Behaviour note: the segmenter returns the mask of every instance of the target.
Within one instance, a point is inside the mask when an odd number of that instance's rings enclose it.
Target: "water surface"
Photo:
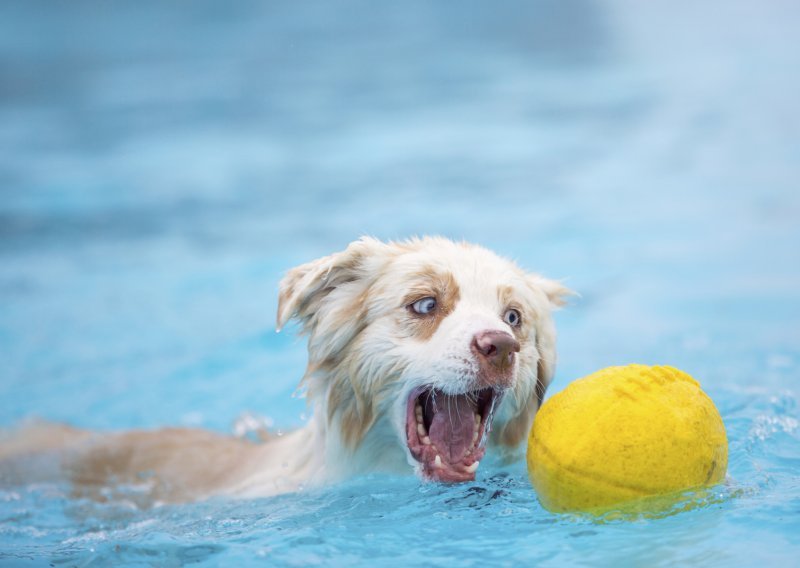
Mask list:
[[[414,2],[376,7],[369,2],[192,4],[141,1],[136,4],[4,2],[0,15],[0,427],[34,416],[99,429],[193,425],[228,432],[243,411],[266,417],[279,430],[305,423],[304,400],[291,398],[306,361],[303,341],[273,330],[277,281],[287,268],[342,248],[363,233],[389,239],[432,233],[478,242],[579,290],[582,297],[558,315],[560,364],[551,392],[603,366],[633,362],[676,365],[698,378],[723,413],[730,441],[729,479],[703,506],[663,518],[604,523],[549,514],[538,505],[522,465],[483,464],[476,483],[454,486],[421,485],[412,477],[373,476],[277,498],[141,509],[123,501],[101,504],[71,498],[67,486],[39,485],[0,492],[0,564],[38,566],[164,565],[449,564],[634,565],[792,565],[800,554],[800,463],[797,386],[800,375],[800,148],[798,10],[792,3],[707,2],[695,4],[539,0],[491,5],[465,1],[453,6]]]

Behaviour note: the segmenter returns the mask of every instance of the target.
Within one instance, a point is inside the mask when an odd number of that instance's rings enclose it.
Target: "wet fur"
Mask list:
[[[277,328],[295,318],[308,339],[309,361],[302,382],[314,413],[307,427],[280,437],[265,435],[261,444],[190,428],[105,434],[93,433],[55,424],[33,423],[6,433],[0,443],[0,483],[7,485],[67,477],[77,493],[99,499],[113,497],[117,487],[131,487],[150,502],[190,501],[214,495],[259,496],[295,490],[309,483],[329,482],[367,471],[409,472],[417,467],[404,445],[402,414],[408,392],[424,383],[455,391],[469,387],[478,379],[464,339],[486,326],[513,332],[522,346],[516,360],[515,379],[497,414],[490,444],[510,458],[517,456],[555,368],[555,332],[551,313],[570,292],[559,283],[526,272],[481,247],[439,238],[424,238],[391,244],[363,237],[341,252],[290,270],[280,284]],[[440,307],[434,317],[422,318],[405,308],[411,301],[428,295],[437,297]],[[524,325],[514,329],[503,327],[501,309],[509,305],[522,312]]]

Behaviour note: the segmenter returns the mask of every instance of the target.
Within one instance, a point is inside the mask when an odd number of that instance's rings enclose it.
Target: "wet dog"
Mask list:
[[[305,428],[258,443],[199,430],[177,429],[101,434],[50,424],[34,424],[6,435],[0,446],[0,477],[6,483],[23,483],[58,475],[68,477],[77,491],[97,496],[100,488],[133,485],[157,501],[170,502],[200,499],[214,495],[261,496],[295,490],[305,485],[329,482],[370,471],[415,472],[425,480],[456,482],[473,480],[488,446],[510,459],[516,458],[553,374],[556,357],[553,312],[570,292],[557,282],[524,271],[515,264],[481,247],[435,237],[388,243],[364,237],[340,252],[290,270],[280,284],[277,328],[294,319],[308,338],[308,365],[302,382],[314,414]]]

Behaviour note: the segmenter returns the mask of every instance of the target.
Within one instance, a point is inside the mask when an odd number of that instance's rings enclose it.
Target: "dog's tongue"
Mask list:
[[[443,453],[442,458],[451,464],[460,462],[471,445],[474,429],[474,406],[470,403],[465,395],[450,395],[438,394],[434,401],[432,397],[426,401],[426,414],[433,417],[429,429],[429,436],[433,444]]]

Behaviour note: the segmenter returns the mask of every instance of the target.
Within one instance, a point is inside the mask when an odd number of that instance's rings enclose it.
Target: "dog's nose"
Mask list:
[[[498,330],[486,330],[475,334],[473,342],[473,347],[479,356],[481,364],[487,363],[496,370],[500,371],[504,371],[510,368],[513,363],[515,353],[520,351],[520,344],[513,336],[506,332]]]

